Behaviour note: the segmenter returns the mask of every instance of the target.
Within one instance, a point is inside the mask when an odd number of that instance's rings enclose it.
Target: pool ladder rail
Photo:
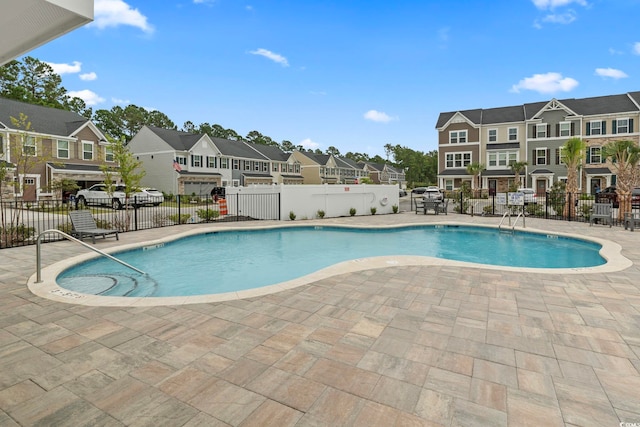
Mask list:
[[[511,213],[512,212],[508,211],[503,214],[503,215],[499,225],[498,228],[500,230],[506,217],[508,216],[509,220],[509,227],[511,227],[511,230],[514,230],[517,224],[518,220],[522,217],[522,224],[523,228],[526,228],[525,219],[525,215],[521,212],[519,212],[513,224],[513,226],[511,226]]]
[[[148,274],[143,271],[96,248],[58,229],[49,229],[40,233],[37,238],[36,247],[36,271],[37,277],[35,283],[42,283],[41,274],[41,239],[43,235],[51,233],[59,234],[68,240],[76,242],[89,249],[99,254],[123,265],[145,276]]]

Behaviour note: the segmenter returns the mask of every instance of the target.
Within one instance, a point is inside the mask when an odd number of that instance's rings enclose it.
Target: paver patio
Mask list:
[[[617,426],[621,423],[640,423],[640,233],[582,223],[527,219],[527,227],[608,239],[619,243],[632,266],[616,273],[547,274],[448,266],[389,266],[331,277],[275,294],[234,301],[154,307],[94,307],[61,303],[33,295],[25,285],[35,270],[35,246],[0,250],[0,425],[266,426],[293,426],[554,425]],[[463,222],[498,225],[499,218],[416,215],[412,213],[306,221],[301,223],[381,225],[403,223]],[[169,233],[185,231],[183,226],[121,234],[121,241],[97,241],[98,248],[160,238]],[[43,265],[86,252],[81,246],[68,242],[43,244]],[[240,226],[260,225],[254,221]]]

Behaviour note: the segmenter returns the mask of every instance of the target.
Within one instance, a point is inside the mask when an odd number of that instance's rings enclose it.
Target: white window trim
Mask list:
[[[593,121],[590,121],[590,135],[603,135],[602,130],[602,120],[597,120]],[[596,134],[594,134],[594,124],[597,124],[598,133]]]
[[[515,162],[519,162],[519,150],[515,149],[508,150],[492,150],[487,153],[487,160],[486,164],[488,169],[504,169],[510,167],[509,162],[509,155],[515,153],[516,157]],[[500,165],[499,158],[501,153],[506,156],[506,160],[507,164],[505,165]],[[496,165],[490,165],[490,155],[496,154]]]
[[[589,164],[602,164],[602,146],[590,146],[592,147],[588,147],[589,153]],[[599,153],[598,155],[599,159],[598,163],[593,161],[594,156],[593,155],[593,151],[591,151],[595,149],[599,149]]]
[[[36,157],[38,156],[38,152],[37,141],[35,137],[31,136],[26,136],[26,140],[22,148],[22,151],[23,155]],[[25,149],[28,147],[33,147],[34,154],[28,154]],[[34,144],[30,144],[31,140]]]
[[[466,130],[457,130],[453,131],[449,131],[449,143],[452,144],[464,144],[468,142],[468,131]],[[465,134],[464,135],[465,142],[460,142],[461,136],[461,134]],[[453,138],[453,134],[456,134],[456,140],[454,143]]]
[[[627,117],[622,117],[624,118],[620,118],[616,119],[616,133],[619,134],[621,133],[626,134],[630,133],[629,130],[629,118]],[[626,127],[626,131],[624,132],[620,132],[619,129],[619,124],[620,120],[626,120],[627,122]]]
[[[176,160],[180,166],[187,166],[187,158],[184,156],[176,156]]]
[[[518,139],[518,133],[519,135],[518,128],[516,127],[511,127],[507,129],[507,137],[508,141],[517,141]],[[511,130],[515,130],[515,138],[512,139],[511,136]]]
[[[559,123],[559,137],[568,137],[572,136],[571,133],[571,122],[567,121],[564,121]],[[563,135],[562,133],[563,131],[562,127],[563,125],[567,125],[568,127],[568,133],[567,135]]]
[[[547,131],[547,125],[546,123],[542,123],[540,124],[536,124],[536,138],[548,138]],[[540,133],[539,129],[543,129],[544,131],[544,136],[540,136],[541,132]]]
[[[105,153],[104,157],[106,162],[111,162],[109,163],[115,162],[115,159],[113,151],[113,146],[109,145],[104,147]],[[112,158],[110,159],[109,160],[109,155]]]
[[[536,151],[535,157],[536,163],[536,165],[549,165],[549,159],[547,158],[547,154],[548,148],[546,147],[540,147],[535,149]],[[544,153],[545,162],[543,163],[538,162],[538,157],[539,159],[538,152],[541,151]]]
[[[201,168],[203,167],[203,157],[202,155],[192,154],[191,157],[191,163],[192,167],[196,167]],[[199,163],[199,165],[198,165],[195,163]],[[198,162],[195,161],[198,160]]]
[[[94,143],[93,141],[82,140],[81,142],[82,146],[82,160],[88,160],[86,161],[92,160],[90,161],[94,160],[95,156]],[[88,144],[91,148],[91,156],[89,159],[85,158],[85,154],[88,153],[85,149],[85,148]]]
[[[467,153],[469,156],[469,165],[472,161],[472,152],[470,151],[465,151],[463,152],[455,152],[445,153],[445,169],[449,169],[466,168],[467,165],[464,164],[464,157]],[[456,155],[460,155],[462,164],[461,166],[456,166],[455,164],[456,160],[455,157]],[[447,166],[448,160],[448,156],[453,156],[452,161],[453,161],[453,165],[451,166]]]
[[[487,130],[487,141],[490,142],[497,142],[498,138],[498,129],[494,128],[493,128]],[[491,133],[492,131],[495,132],[494,138],[492,141],[491,137]]]
[[[67,140],[62,140],[58,139],[57,141],[56,139],[56,158],[63,159],[70,159],[70,142]],[[60,156],[60,143],[62,142],[67,144],[66,150],[67,152],[67,156],[65,157]]]

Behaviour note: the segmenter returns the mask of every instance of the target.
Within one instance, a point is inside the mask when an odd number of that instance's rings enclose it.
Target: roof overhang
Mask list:
[[[94,14],[94,0],[2,0],[2,12],[0,16],[0,66],[56,38],[92,21]]]

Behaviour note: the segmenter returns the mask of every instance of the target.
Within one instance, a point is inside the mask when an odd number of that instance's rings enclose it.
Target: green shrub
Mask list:
[[[181,215],[175,214],[171,214],[173,215],[169,215],[169,219],[175,223],[184,224],[186,224],[191,216],[190,214],[179,214]]]
[[[356,208],[350,208],[350,212],[349,210],[350,216],[355,216],[357,211],[356,212]]]
[[[318,210],[317,213],[317,217],[321,219],[324,218],[325,214],[325,211],[323,210]]]
[[[392,210],[394,214],[397,213],[398,213],[399,207],[397,205],[393,205],[392,208]]]
[[[377,211],[377,208],[375,207],[371,207],[370,210],[372,215],[375,215]]]
[[[209,221],[217,219],[220,215],[220,213],[218,210],[208,209],[198,209],[196,212],[198,216],[202,219],[206,221]]]
[[[292,211],[290,211],[289,216],[290,220],[293,221],[296,219],[296,214]]]
[[[483,214],[485,215],[489,215],[493,214],[493,206],[491,205],[485,205],[483,208]]]

